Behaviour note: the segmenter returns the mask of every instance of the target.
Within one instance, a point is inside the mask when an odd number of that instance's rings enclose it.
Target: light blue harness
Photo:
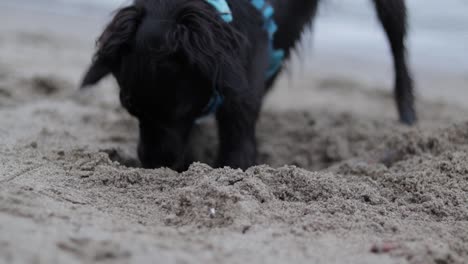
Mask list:
[[[268,32],[269,43],[268,47],[270,56],[270,62],[266,74],[266,79],[273,77],[278,72],[282,65],[283,60],[285,56],[284,50],[275,50],[273,43],[274,41],[274,35],[277,31],[277,26],[274,17],[274,8],[267,0],[250,0],[252,5],[263,14],[264,22],[264,29]],[[231,23],[234,19],[230,8],[226,0],[204,0],[214,7],[220,14],[223,20],[227,23]],[[213,95],[203,111],[201,119],[216,112],[223,102],[223,97],[216,89]]]
[[[274,8],[268,1],[264,0],[251,0],[251,4],[258,10],[263,14],[264,20],[264,29],[268,32],[270,61],[269,67],[266,74],[266,78],[268,79],[278,72],[281,67],[285,55],[283,50],[275,50],[273,45],[274,39],[274,35],[277,31],[277,25],[274,19]],[[224,21],[228,23],[232,22],[234,18],[233,17],[231,10],[226,0],[204,0],[213,6],[221,15]]]
[[[223,19],[225,22],[229,23],[233,21],[233,17],[231,11],[231,10],[226,0],[204,0],[213,6],[221,15]]]

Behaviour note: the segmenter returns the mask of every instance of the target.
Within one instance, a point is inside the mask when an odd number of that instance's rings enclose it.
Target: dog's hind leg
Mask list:
[[[389,40],[394,60],[395,76],[395,98],[399,113],[399,118],[402,123],[410,125],[416,122],[417,119],[414,107],[414,102],[413,85],[407,64],[405,43],[407,24],[407,10],[404,0],[373,0],[380,20]]]

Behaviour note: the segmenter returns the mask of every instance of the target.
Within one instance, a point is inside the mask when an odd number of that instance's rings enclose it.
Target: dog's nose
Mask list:
[[[168,168],[173,170],[177,172],[181,172],[185,171],[188,167],[185,163],[181,162],[174,162],[170,164],[166,163],[154,162],[144,162],[142,161],[141,163],[143,168],[147,169],[151,169]]]
[[[180,172],[185,170],[189,166],[186,166],[185,162],[183,157],[180,157],[174,153],[158,153],[157,155],[153,155],[156,153],[150,153],[143,151],[145,150],[140,150],[138,154],[140,160],[143,168],[149,169],[168,168],[172,169],[172,170]]]

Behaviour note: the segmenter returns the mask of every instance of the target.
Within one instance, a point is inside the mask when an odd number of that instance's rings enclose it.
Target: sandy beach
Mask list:
[[[198,163],[193,164],[187,172],[177,173],[168,169],[146,170],[138,168],[135,151],[137,139],[137,122],[120,107],[114,81],[109,79],[93,89],[79,92],[77,86],[92,55],[94,41],[107,17],[62,15],[51,12],[4,7],[0,12],[0,17],[9,23],[0,23],[0,263],[321,263],[468,263],[468,113],[467,96],[468,72],[445,72],[413,65],[418,91],[419,124],[412,128],[397,123],[391,88],[391,65],[364,60],[350,60],[351,56],[334,56],[332,51],[317,52],[313,63],[301,68],[301,61],[293,62],[288,74],[282,77],[265,105],[258,128],[259,165],[246,171],[210,168],[217,142],[213,121],[200,125],[193,137]]]

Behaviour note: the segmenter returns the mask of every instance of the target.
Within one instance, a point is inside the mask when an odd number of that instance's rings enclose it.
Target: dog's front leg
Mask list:
[[[228,166],[232,168],[237,168],[246,169],[251,166],[255,165],[257,152],[257,148],[255,134],[256,122],[258,118],[258,114],[260,107],[260,102],[254,97],[234,100],[227,98],[226,102],[218,112],[217,116],[219,139],[219,146],[218,159],[216,163],[216,167],[221,167]]]
[[[225,77],[226,83],[231,84],[229,88],[221,89],[225,97],[225,102],[219,110],[217,115],[219,142],[218,158],[216,164],[217,167],[228,166],[232,168],[237,168],[246,169],[256,164],[257,153],[256,132],[256,124],[258,119],[265,90],[265,74],[268,68],[270,60],[268,50],[268,38],[267,34],[259,34],[252,48],[248,70],[239,76],[228,74]],[[234,72],[231,70],[223,71],[229,73]]]

